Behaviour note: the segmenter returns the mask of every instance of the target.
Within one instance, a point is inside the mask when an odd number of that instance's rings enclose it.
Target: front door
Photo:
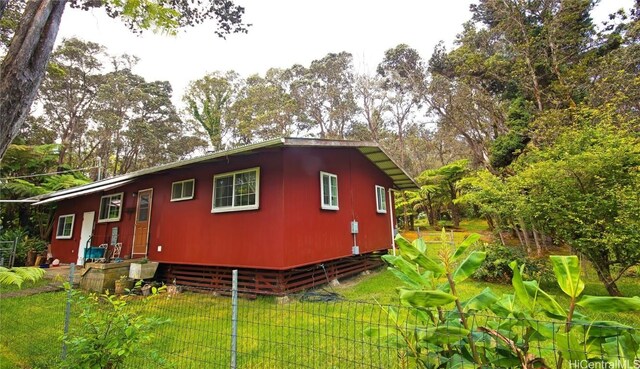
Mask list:
[[[139,257],[147,255],[150,218],[152,202],[153,189],[147,189],[138,191],[136,213],[134,229],[134,234],[132,252],[132,257]]]
[[[95,214],[94,210],[89,212],[84,212],[83,216],[81,232],[78,248],[77,265],[82,266],[84,263],[85,249],[90,241],[92,236],[94,223]]]

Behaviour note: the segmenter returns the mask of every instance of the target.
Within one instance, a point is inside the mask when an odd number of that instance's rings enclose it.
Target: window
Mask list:
[[[258,209],[259,205],[259,180],[260,168],[251,168],[251,169],[234,172],[220,174],[214,176],[212,212],[221,212],[236,211]]]
[[[193,199],[194,193],[194,179],[188,179],[190,180],[185,180],[172,183],[172,190],[171,201],[179,201]]]
[[[338,210],[338,191],[337,176],[334,174],[324,172],[320,172],[321,192],[321,208],[329,210]]]
[[[121,216],[122,206],[123,193],[114,194],[101,197],[99,216],[98,222],[108,222],[119,221]]]
[[[378,213],[386,213],[387,211],[386,200],[385,195],[385,191],[384,187],[376,185],[375,187],[376,199],[376,208]]]
[[[71,239],[72,235],[75,215],[73,214],[69,214],[67,215],[63,215],[59,217],[56,235],[56,239]]]

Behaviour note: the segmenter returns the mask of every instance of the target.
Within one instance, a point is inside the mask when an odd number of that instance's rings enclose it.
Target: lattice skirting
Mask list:
[[[384,252],[376,252],[367,254],[348,257],[305,266],[287,270],[277,270],[242,268],[238,268],[238,288],[241,293],[251,295],[255,294],[264,295],[284,295],[297,292],[327,283],[332,280],[353,276],[364,271],[378,268],[385,263],[380,259]],[[232,285],[232,270],[236,268],[214,266],[171,264],[160,264],[157,275],[160,279],[169,284],[175,283],[179,285],[203,288],[211,288],[212,290],[229,291]]]

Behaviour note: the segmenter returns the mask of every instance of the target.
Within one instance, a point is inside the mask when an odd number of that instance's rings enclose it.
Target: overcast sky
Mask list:
[[[58,36],[58,43],[64,38],[76,37],[104,45],[111,55],[126,53],[138,56],[141,60],[134,71],[149,80],[169,80],[174,89],[174,101],[178,102],[189,81],[200,78],[208,72],[234,70],[245,77],[255,73],[262,74],[271,67],[287,68],[295,64],[309,65],[311,61],[322,58],[328,53],[346,51],[353,54],[356,71],[374,71],[377,64],[382,60],[384,51],[403,42],[416,49],[426,61],[429,57],[435,45],[442,39],[450,46],[462,27],[462,23],[470,19],[469,6],[472,0],[399,0],[387,1],[325,0],[319,1],[303,0],[235,0],[246,8],[245,21],[252,24],[248,34],[229,35],[226,40],[219,39],[212,31],[215,24],[211,23],[182,31],[177,37],[148,32],[140,36],[133,34],[119,21],[108,18],[101,9],[88,12],[66,8]],[[603,0],[594,18],[598,19],[623,5],[630,6],[633,0]]]

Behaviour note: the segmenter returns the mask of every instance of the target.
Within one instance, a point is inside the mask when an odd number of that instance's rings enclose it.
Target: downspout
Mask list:
[[[395,237],[394,233],[395,233],[394,221],[392,220],[394,219],[393,210],[392,191],[396,191],[394,189],[390,188],[389,187],[388,194],[388,203],[390,224],[391,236],[391,246],[393,251],[393,255],[396,256]]]

